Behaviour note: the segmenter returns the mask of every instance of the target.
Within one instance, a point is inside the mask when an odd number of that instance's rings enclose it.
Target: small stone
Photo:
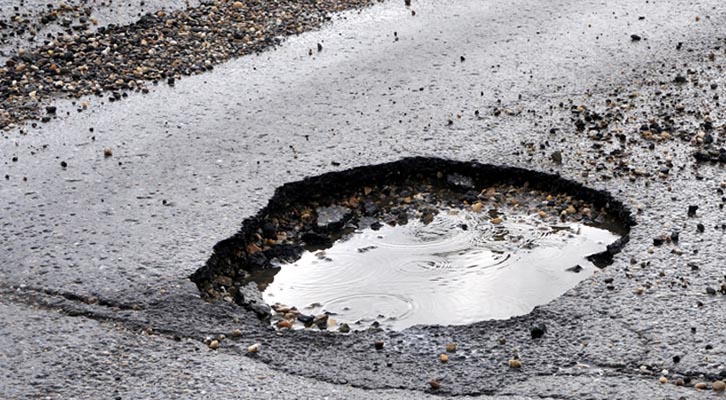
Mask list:
[[[219,345],[219,341],[215,339],[210,342],[208,346],[210,349],[215,350],[217,349]]]
[[[664,376],[661,376],[659,380],[659,381],[661,384],[665,384],[668,383],[668,379]]]
[[[316,223],[319,228],[334,230],[344,225],[351,215],[351,210],[345,207],[335,205],[328,207],[321,207],[316,210],[317,215],[318,215]]]
[[[247,352],[251,354],[255,354],[259,352],[261,347],[262,346],[258,343],[255,343],[247,348]]]
[[[696,215],[696,213],[699,207],[696,205],[690,205],[688,208],[688,214],[687,212],[688,217],[695,217]]]
[[[545,211],[539,211],[538,215],[542,218],[546,218],[547,214]]]
[[[578,264],[572,267],[566,269],[567,273],[568,272],[580,273],[583,269],[583,267]]]
[[[265,222],[261,228],[262,232],[262,236],[267,239],[277,239],[277,232],[275,227],[274,224],[273,224],[269,222]]]
[[[637,286],[635,293],[638,295],[642,295],[644,293],[645,289],[641,286],[639,286],[638,288]]]
[[[317,43],[317,51],[320,52],[323,50],[323,47],[321,43]]]
[[[255,244],[253,243],[252,243],[247,246],[247,253],[250,255],[252,255],[257,253],[261,251],[261,248]]]
[[[242,333],[240,329],[233,329],[231,332],[231,336],[234,337],[239,337],[243,334]]]
[[[434,218],[434,215],[431,213],[426,212],[428,213],[423,214],[421,218],[421,222],[427,225],[433,222]]]
[[[295,312],[291,311],[292,312],[285,313],[283,316],[283,318],[289,320],[295,320],[298,314],[295,310]]]
[[[297,316],[298,321],[302,322],[303,324],[308,325],[312,324],[314,320],[314,316],[302,314],[301,314]]]
[[[61,161],[61,163],[60,164],[62,168],[67,168],[68,165],[66,161]]]
[[[327,328],[328,324],[328,320],[329,316],[326,314],[319,314],[321,315],[317,315],[314,319],[313,322],[318,328],[322,330]]]
[[[343,333],[349,333],[351,330],[348,324],[344,323],[343,324],[342,323],[338,329],[338,332]]]
[[[724,381],[718,380],[720,381],[715,381],[712,385],[713,390],[717,391],[718,392],[722,392],[726,390],[726,384]]]
[[[534,339],[541,338],[546,333],[547,329],[545,323],[540,321],[535,323],[531,326],[530,327],[530,333],[532,338]]]
[[[497,225],[499,224],[504,220],[500,217],[495,217],[497,218],[493,218],[491,221],[492,224]]]
[[[476,202],[471,206],[471,210],[474,212],[478,213],[482,211],[483,208],[483,204],[480,202]]]
[[[57,107],[55,106],[47,106],[46,108],[46,112],[49,114],[55,114],[57,110]]]
[[[282,329],[286,328],[288,329],[292,328],[293,324],[293,322],[294,321],[285,319],[277,322],[276,325],[277,328]]]
[[[383,349],[384,345],[384,342],[382,341],[375,341],[374,344],[374,346],[376,350],[380,350]]]
[[[716,295],[717,291],[713,288],[711,287],[707,287],[706,289],[706,293],[710,295]]]
[[[678,243],[679,241],[679,232],[675,231],[671,233],[670,237],[672,242],[674,243]]]
[[[518,369],[522,367],[522,364],[520,359],[516,358],[513,358],[508,361],[508,363],[509,367]]]
[[[694,385],[694,388],[700,390],[705,390],[709,387],[708,386],[707,384],[703,382],[699,382]]]
[[[641,36],[640,36],[636,34],[632,34],[631,37],[631,41],[640,41],[642,39]]]
[[[562,164],[562,161],[563,159],[561,151],[556,151],[552,153],[550,157],[552,161],[556,164]]]
[[[447,354],[443,353],[439,356],[441,363],[447,363],[449,358]]]
[[[702,233],[705,231],[705,227],[702,223],[698,223],[697,226],[697,232]]]
[[[570,214],[575,214],[577,212],[574,206],[570,205],[566,210],[567,213]]]
[[[457,344],[453,342],[448,344],[447,344],[445,348],[447,352],[456,352],[457,348]]]
[[[244,4],[242,2],[238,1],[237,1],[232,4],[232,7],[236,9],[240,9],[244,7]]]
[[[428,382],[429,386],[430,384],[431,389],[436,390],[440,389],[441,385],[440,381],[437,379],[433,379]],[[410,0],[407,0],[409,4],[410,4]]]
[[[105,158],[111,157],[113,155],[112,150],[110,147],[104,147],[103,152]]]

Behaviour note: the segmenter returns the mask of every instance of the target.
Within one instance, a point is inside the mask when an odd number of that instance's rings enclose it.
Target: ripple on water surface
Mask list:
[[[330,248],[323,251],[306,251],[298,261],[283,265],[262,294],[267,302],[295,306],[305,314],[329,313],[339,324],[346,323],[353,329],[365,329],[375,322],[386,328],[401,329],[418,324],[464,324],[490,319],[501,319],[528,313],[536,306],[549,302],[591,275],[597,268],[585,257],[605,250],[607,245],[617,240],[618,236],[610,231],[575,223],[551,226],[534,216],[514,216],[495,225],[486,214],[458,210],[440,212],[429,225],[417,220],[393,227],[385,225],[376,231],[370,228],[359,230],[338,241]],[[578,273],[567,270],[578,265],[582,268]]]

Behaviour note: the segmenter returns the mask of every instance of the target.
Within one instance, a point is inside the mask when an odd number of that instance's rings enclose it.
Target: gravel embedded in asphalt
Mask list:
[[[316,28],[331,18],[331,13],[370,5],[374,0],[320,0],[315,2],[250,0],[233,2],[225,0],[213,0],[194,7],[169,12],[162,10],[144,15],[134,23],[126,25],[111,25],[88,32],[88,20],[80,26],[72,26],[69,18],[66,31],[44,45],[27,49],[21,48],[0,67],[0,128],[31,118],[40,118],[40,105],[55,96],[75,98],[92,95],[109,97],[110,101],[120,100],[128,92],[147,91],[150,83],[166,82],[171,85],[181,76],[202,73],[231,58],[262,51],[280,43],[282,38]],[[92,14],[92,7],[59,6],[38,17],[42,22],[47,20],[47,14],[63,19],[66,14]],[[27,28],[22,17],[14,24],[4,24],[3,30],[23,31]],[[318,42],[318,52],[323,46]]]

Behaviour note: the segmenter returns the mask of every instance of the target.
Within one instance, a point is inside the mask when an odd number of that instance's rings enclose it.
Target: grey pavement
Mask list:
[[[710,229],[704,235],[682,234],[684,250],[701,249],[699,256],[679,258],[664,250],[648,251],[654,234],[666,225],[692,228],[684,209],[696,198],[708,227],[719,223],[718,197],[704,195],[723,179],[722,169],[707,166],[697,171],[705,179],[696,181],[688,148],[675,144],[667,148],[678,164],[687,166],[684,173],[646,186],[626,179],[602,180],[575,155],[590,151],[591,144],[567,133],[559,143],[547,136],[551,125],[571,129],[567,111],[553,112],[549,106],[562,102],[601,102],[615,86],[646,93],[661,68],[702,62],[696,56],[722,44],[724,12],[720,1],[479,1],[448,1],[414,1],[415,16],[399,1],[387,1],[365,10],[346,13],[321,30],[290,38],[277,50],[233,60],[208,72],[111,104],[89,97],[90,110],[78,114],[69,100],[57,100],[58,114],[71,114],[35,129],[5,131],[0,142],[1,175],[0,190],[0,330],[0,397],[7,398],[382,398],[424,398],[428,376],[400,376],[400,387],[381,377],[346,385],[330,384],[342,364],[309,375],[301,371],[306,362],[292,359],[290,370],[245,356],[243,348],[260,338],[251,337],[213,352],[202,343],[204,336],[231,331],[247,314],[231,305],[206,304],[186,277],[203,264],[215,243],[235,233],[241,221],[265,205],[276,187],[311,175],[419,155],[505,164],[558,173],[595,188],[611,190],[625,204],[642,211],[630,245],[603,274],[617,274],[618,291],[606,294],[595,276],[544,309],[581,315],[590,345],[581,351],[592,366],[582,373],[558,366],[557,372],[510,374],[494,392],[477,389],[477,371],[460,374],[463,384],[453,393],[506,398],[709,398],[718,394],[658,382],[658,375],[640,373],[639,363],[701,374],[718,374],[725,366],[723,297],[704,297],[703,288],[723,275],[723,235]],[[679,292],[656,282],[645,297],[633,294],[637,284],[620,278],[631,257],[650,261],[671,275],[695,258],[702,267],[689,289]],[[563,167],[550,164],[546,153],[525,154],[521,142],[548,140],[566,153]],[[658,281],[657,271],[644,269],[633,272],[643,281]],[[673,354],[683,354],[682,366],[667,366]],[[514,115],[492,116],[494,108],[506,108]],[[653,158],[646,155],[632,164],[649,165]],[[686,336],[691,326],[700,327],[695,339]],[[112,147],[113,157],[104,158],[103,147]],[[308,56],[318,42],[324,51]],[[635,32],[648,40],[631,42]],[[678,41],[691,51],[675,51]],[[693,309],[697,300],[705,303],[704,309]],[[700,352],[706,344],[713,346],[707,355]]]

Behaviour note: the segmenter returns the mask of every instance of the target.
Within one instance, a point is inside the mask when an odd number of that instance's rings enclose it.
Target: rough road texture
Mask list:
[[[544,398],[720,398],[716,392],[693,389],[696,382],[714,382],[726,368],[726,349],[721,338],[726,324],[723,255],[722,166],[698,162],[692,155],[710,134],[716,144],[721,139],[720,70],[723,59],[723,7],[719,1],[550,1],[463,1],[457,2],[415,2],[410,10],[397,2],[387,2],[319,31],[292,38],[277,50],[243,58],[120,103],[90,106],[88,112],[56,120],[36,130],[6,132],[0,146],[2,168],[0,228],[3,323],[0,350],[1,395],[8,398],[187,397],[421,398],[431,378],[441,378],[441,393]],[[398,159],[405,156],[433,156],[508,165],[554,173],[596,189],[607,190],[637,213],[630,242],[606,270],[530,315],[508,321],[484,322],[467,327],[414,327],[397,336],[381,335],[387,346],[376,352],[367,336],[334,337],[297,334],[299,341],[280,338],[260,325],[248,324],[248,311],[222,303],[205,303],[186,277],[205,262],[214,244],[238,230],[240,221],[264,207],[276,186],[320,173]],[[441,364],[436,357],[449,340],[457,341],[464,357]],[[242,337],[223,339],[217,351],[209,349],[202,340],[239,329]],[[547,335],[535,341],[529,337],[528,324],[535,319],[548,323]],[[516,349],[524,366],[514,371],[506,363]],[[245,356],[245,348],[256,341],[263,344],[258,357]],[[59,114],[76,109],[70,102],[57,101]],[[321,42],[325,50],[310,57],[307,50]],[[700,206],[690,217],[690,205]]]
[[[3,106],[0,110],[0,128],[4,128],[16,122],[31,118],[47,122],[56,114],[54,106],[46,106],[47,115],[43,116],[39,104],[54,96],[77,98],[92,95],[101,97],[107,94],[111,102],[127,97],[129,91],[148,91],[147,84],[164,81],[172,85],[179,76],[201,73],[230,58],[261,51],[279,43],[283,37],[319,27],[325,21],[330,19],[329,13],[368,5],[370,0],[296,2],[243,1],[213,0],[193,7],[171,11],[159,10],[153,13],[145,13],[139,20],[127,25],[110,24],[90,31],[91,26],[100,24],[93,15],[93,7],[69,6],[52,7],[37,15],[24,18],[8,18],[13,24],[0,23],[2,34],[42,30],[30,21],[41,20],[36,24],[45,27],[47,19],[60,20],[64,31],[56,34],[47,33],[41,46],[20,49],[0,67],[0,96]],[[78,111],[88,108],[88,100],[82,100]]]

